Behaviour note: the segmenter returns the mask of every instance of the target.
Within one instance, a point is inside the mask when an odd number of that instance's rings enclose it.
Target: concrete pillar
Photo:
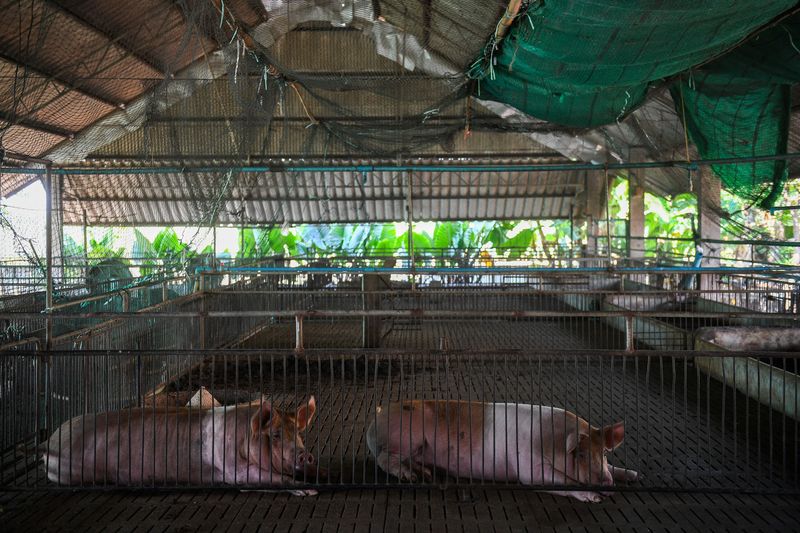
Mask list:
[[[635,261],[641,261],[645,255],[645,204],[644,206],[646,168],[630,169],[628,174],[629,184],[628,248],[628,257]],[[646,151],[640,148],[632,148],[628,157],[631,162],[643,162],[648,159]]]
[[[585,201],[583,213],[587,224],[587,234],[586,257],[598,257],[600,244],[598,237],[601,232],[601,227],[605,228],[603,220],[605,216],[606,194],[606,190],[604,182],[604,174],[601,172],[589,172],[587,171],[585,175]]]
[[[637,179],[632,176],[629,185],[629,214],[628,227],[629,241],[628,245],[629,251],[629,257],[634,260],[643,260],[645,256],[645,196],[641,176]]]
[[[694,180],[697,185],[699,233],[703,254],[702,267],[715,268],[720,266],[719,254],[721,246],[716,242],[708,242],[708,240],[719,240],[721,236],[720,216],[721,210],[721,183],[719,178],[713,171],[710,166],[702,166],[697,173]],[[709,274],[701,276],[700,285],[701,290],[709,290],[716,286],[718,275]]]

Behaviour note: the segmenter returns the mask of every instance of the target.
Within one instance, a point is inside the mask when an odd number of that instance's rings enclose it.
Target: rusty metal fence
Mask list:
[[[511,410],[514,419],[523,413],[528,433],[534,430],[531,408],[565,416],[563,409],[600,428],[625,420],[624,441],[607,460],[620,469],[614,486],[589,462],[589,478],[558,479],[554,472],[527,479],[526,486],[556,490],[579,481],[585,493],[641,489],[798,491],[798,342],[759,346],[737,354],[734,346],[707,345],[709,328],[760,331],[787,338],[798,334],[800,315],[793,300],[797,271],[634,269],[343,269],[318,267],[302,269],[262,268],[201,272],[198,292],[136,312],[48,315],[55,328],[60,320],[91,319],[97,324],[53,339],[50,351],[37,339],[22,340],[0,353],[0,411],[3,421],[2,484],[7,487],[93,486],[181,487],[229,484],[313,490],[322,487],[492,483],[519,487],[519,479],[418,457],[425,450],[409,449],[388,461],[368,436],[371,426],[390,424],[378,411],[397,401],[428,400],[419,416],[448,412],[445,400],[503,404],[532,405]],[[218,436],[216,427],[251,436],[251,421],[267,399],[273,406],[254,445],[233,454],[234,472],[245,459],[245,482],[206,465],[209,450],[192,448],[191,441],[219,447],[220,458],[245,441]],[[288,473],[276,467],[248,468],[249,455],[287,434],[303,435],[285,446]],[[460,425],[475,420],[457,412],[440,428],[449,438],[425,444],[436,451],[454,437],[455,455],[461,454]],[[527,447],[528,467],[539,468],[559,446],[544,450],[545,428],[536,429],[541,450]],[[125,469],[107,462],[96,472],[100,452],[140,457]],[[314,396],[316,415],[302,431],[292,429],[302,407]],[[67,431],[81,434],[81,448],[63,434],[67,420],[82,416]],[[692,289],[679,288],[685,275],[703,276]],[[67,448],[92,465],[81,467],[62,453]],[[207,429],[197,441],[190,425],[196,422]],[[206,411],[211,397],[225,406]],[[123,447],[118,435],[129,436],[134,443]],[[202,480],[181,472],[202,471]],[[80,477],[60,477],[60,468]],[[194,396],[198,407],[183,408]],[[564,430],[551,438],[567,441]],[[514,434],[525,433],[515,422]]]
[[[782,382],[795,412],[782,411],[723,384],[701,368],[691,352],[631,354],[623,352],[502,352],[465,353],[438,351],[393,353],[328,351],[304,355],[257,351],[156,353],[152,352],[56,352],[46,357],[32,354],[3,356],[4,393],[29,402],[2,403],[4,436],[15,426],[25,426],[32,438],[19,442],[4,442],[3,486],[13,488],[50,487],[205,487],[227,485],[252,488],[270,486],[295,490],[359,486],[494,485],[596,493],[620,490],[731,490],[765,492],[798,491],[798,390]],[[582,424],[572,412],[598,431],[623,421],[624,431],[606,453],[613,484],[606,478],[602,456],[579,447],[581,457],[569,455],[571,427]],[[779,368],[798,374],[798,354],[771,353],[776,383]],[[585,461],[585,473],[559,478],[569,467],[550,469],[554,461]],[[747,357],[705,352],[703,358],[726,360],[734,369],[747,367]],[[376,434],[383,425],[395,428],[394,438]],[[470,406],[468,415],[453,409],[448,401]],[[312,402],[314,411],[303,423],[301,411]],[[40,389],[32,377],[39,373],[46,388]],[[394,445],[390,460],[380,456]],[[448,453],[467,460],[443,459]],[[195,407],[184,407],[195,396]]]

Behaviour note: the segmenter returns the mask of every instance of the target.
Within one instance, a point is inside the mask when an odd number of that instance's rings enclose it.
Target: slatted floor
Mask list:
[[[625,443],[609,461],[641,471],[643,476],[638,488],[735,489],[770,492],[797,489],[798,423],[768,412],[711,380],[681,359],[570,357],[554,361],[529,350],[515,350],[516,325],[461,323],[431,327],[411,323],[393,332],[408,332],[408,338],[397,338],[397,346],[416,347],[413,339],[425,339],[420,348],[436,347],[435,340],[444,337],[454,351],[462,347],[498,348],[492,355],[414,351],[368,355],[310,351],[304,360],[288,354],[279,356],[217,357],[175,383],[184,390],[204,385],[223,400],[242,400],[264,392],[279,405],[295,404],[312,393],[318,398],[318,413],[305,443],[331,473],[324,483],[383,483],[397,488],[397,481],[380,475],[366,448],[364,434],[376,405],[398,398],[453,398],[555,405],[573,410],[597,425],[625,419],[627,432]],[[800,500],[795,496],[655,492],[619,493],[598,505],[527,491],[504,491],[472,485],[465,488],[402,490],[397,489],[324,491],[316,497],[298,498],[282,494],[221,491],[181,493],[71,492],[7,493],[2,496],[2,529],[26,531],[73,530],[146,531],[243,530],[286,531],[516,531],[527,530],[590,531],[692,530],[771,531],[800,531]],[[553,348],[585,348],[619,341],[613,334],[576,334],[562,323],[525,323],[526,335]],[[455,479],[439,477],[438,482],[454,483]]]
[[[638,487],[653,488],[781,490],[798,488],[798,422],[766,410],[753,401],[720,385],[682,359],[643,357],[566,356],[556,359],[524,352],[501,352],[490,354],[410,352],[398,354],[355,354],[313,353],[300,360],[292,355],[225,357],[206,362],[176,384],[180,390],[194,390],[201,384],[228,404],[267,394],[277,406],[292,407],[312,394],[317,398],[318,414],[306,436],[305,444],[332,474],[329,483],[385,483],[387,479],[378,471],[365,443],[365,434],[378,406],[397,399],[454,399],[555,405],[571,410],[598,426],[622,420],[626,421],[626,441],[610,458],[612,464],[638,470],[644,475]]]
[[[481,319],[470,320],[388,319],[383,321],[380,348],[410,350],[429,350],[442,348],[442,341],[448,348],[461,350],[500,349],[514,350],[559,349],[563,350],[586,349],[625,349],[624,335],[596,319],[556,317],[531,320]],[[311,319],[304,321],[304,347],[308,349],[350,349],[362,347],[362,327],[360,319]],[[243,338],[237,347],[247,349],[293,349],[295,345],[295,322],[284,320],[263,325]]]
[[[476,533],[534,531],[584,532],[611,531],[625,532],[722,531],[757,533],[800,531],[800,498],[787,496],[769,496],[663,493],[619,494],[599,504],[590,504],[533,492],[486,490],[440,490],[373,491],[357,490],[323,492],[317,496],[300,498],[281,493],[193,492],[150,493],[0,493],[0,521],[5,532],[107,531],[112,532],[272,531],[287,532],[472,532]]]

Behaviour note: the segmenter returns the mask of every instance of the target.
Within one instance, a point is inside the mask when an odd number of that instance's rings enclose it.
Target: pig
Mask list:
[[[306,473],[309,480],[314,479],[314,456],[306,451],[300,434],[308,427],[316,412],[316,403],[313,396],[293,413],[279,411],[264,399],[250,403],[202,409],[179,407],[149,407],[78,416],[64,423],[45,444],[43,458],[49,481],[65,485],[85,484],[144,485],[218,483],[243,486],[288,486],[300,484],[292,477],[295,472]],[[314,495],[314,490],[294,490],[296,495]]]
[[[624,422],[600,428],[590,426],[587,421],[568,411],[554,407],[509,403],[491,403],[456,401],[414,401],[392,402],[387,407],[379,407],[367,431],[367,445],[382,470],[401,479],[416,482],[431,475],[431,468],[439,468],[454,476],[502,482],[516,482],[526,485],[613,485],[615,481],[637,479],[636,471],[609,466],[606,454],[620,445],[624,437]],[[555,494],[570,496],[582,501],[599,502],[607,493],[576,489],[569,491],[550,491]]]

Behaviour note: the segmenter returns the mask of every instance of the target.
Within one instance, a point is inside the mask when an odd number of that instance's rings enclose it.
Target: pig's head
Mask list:
[[[624,422],[618,423],[600,428],[592,427],[587,425],[575,432],[568,434],[566,443],[567,455],[566,465],[568,478],[583,484],[601,485],[613,485],[614,481],[607,460],[607,454],[621,444],[624,438]]]
[[[313,396],[294,412],[284,412],[271,407],[269,402],[261,402],[258,409],[250,420],[250,433],[247,443],[249,449],[245,451],[250,463],[258,464],[262,469],[270,469],[274,472],[290,475],[294,472],[304,470],[306,466],[314,463],[314,458],[311,453],[306,451],[301,434],[308,426],[313,418],[316,408],[316,403]]]

